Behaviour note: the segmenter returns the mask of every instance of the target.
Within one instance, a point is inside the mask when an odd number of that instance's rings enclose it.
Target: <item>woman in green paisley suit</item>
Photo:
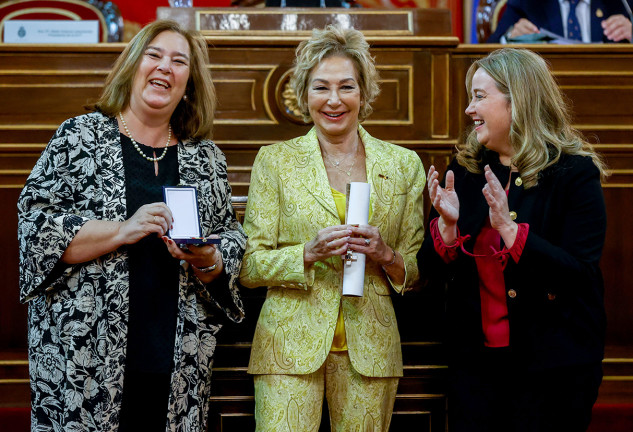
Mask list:
[[[313,32],[312,38],[299,44],[292,84],[305,119],[314,121],[314,127],[304,136],[262,148],[254,162],[244,225],[248,240],[240,280],[247,287],[269,286],[256,328],[248,371],[254,375],[257,431],[313,431],[319,428],[324,393],[327,399],[332,431],[388,431],[399,378],[403,374],[400,339],[390,295],[401,294],[418,281],[416,254],[423,239],[422,198],[425,179],[422,163],[414,152],[372,137],[359,123],[371,113],[371,104],[379,93],[377,72],[366,41],[359,31],[330,26]],[[344,225],[346,184],[350,182],[368,182],[371,186],[369,225]],[[348,250],[367,254],[363,297],[342,296],[343,257]]]
[[[34,167],[19,198],[20,298],[29,305],[29,359],[32,395],[32,431],[206,431],[211,365],[222,314],[237,322],[243,318],[243,308],[236,285],[246,239],[232,209],[224,155],[209,138],[212,130],[215,96],[208,65],[207,44],[201,36],[170,21],[158,21],[145,27],[127,46],[115,64],[93,113],[66,120],[58,129]],[[171,210],[163,203],[162,185],[189,185],[197,187],[202,235],[221,239],[221,244],[181,249],[165,235],[173,220]]]

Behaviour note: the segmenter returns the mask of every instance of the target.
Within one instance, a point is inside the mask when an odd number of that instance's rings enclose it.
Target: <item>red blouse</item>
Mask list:
[[[508,347],[510,335],[505,283],[503,274],[507,261],[510,257],[518,263],[524,248],[529,230],[529,225],[525,223],[518,224],[518,229],[515,241],[511,248],[501,247],[501,238],[497,230],[492,228],[488,219],[475,240],[473,253],[466,252],[462,244],[471,237],[469,235],[462,237],[458,233],[457,240],[451,245],[446,245],[441,236],[437,225],[439,218],[435,218],[430,225],[430,230],[434,243],[435,250],[446,263],[453,261],[458,258],[458,247],[467,255],[475,258],[479,276],[479,289],[480,293],[482,325],[485,345],[489,347]]]

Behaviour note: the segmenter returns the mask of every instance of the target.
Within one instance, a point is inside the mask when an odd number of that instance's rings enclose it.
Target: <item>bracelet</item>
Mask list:
[[[388,266],[390,266],[394,264],[396,260],[396,253],[394,248],[393,247],[391,248],[393,255],[392,259],[389,263],[382,265],[382,267],[383,269]]]
[[[197,270],[202,273],[208,273],[214,271],[217,267],[218,263],[217,262],[212,265],[207,267],[198,267],[192,264],[190,265],[196,270]]]

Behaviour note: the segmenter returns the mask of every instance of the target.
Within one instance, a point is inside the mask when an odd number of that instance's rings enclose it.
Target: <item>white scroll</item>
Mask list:
[[[370,195],[370,187],[369,183],[357,182],[353,182],[348,185],[346,224],[364,225],[368,224]],[[343,295],[356,296],[363,296],[365,269],[365,261],[366,257],[363,253],[353,252],[345,256],[343,279]]]

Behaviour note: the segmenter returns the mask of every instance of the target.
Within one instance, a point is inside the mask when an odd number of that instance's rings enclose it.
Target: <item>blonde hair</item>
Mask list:
[[[357,72],[362,104],[359,113],[359,120],[363,121],[373,112],[371,104],[381,91],[378,84],[379,76],[375,66],[374,61],[369,52],[369,45],[360,31],[353,29],[345,29],[339,26],[329,25],[322,29],[314,29],[311,38],[300,43],[296,50],[295,68],[290,83],[295,92],[298,104],[303,116],[304,121],[308,122],[311,120],[308,108],[307,97],[310,77],[313,70],[320,62],[329,57],[340,56],[350,59],[353,63]]]
[[[99,99],[91,108],[112,117],[122,111],[129,105],[133,82],[137,70],[148,45],[162,32],[169,31],[182,35],[188,42],[190,49],[189,77],[185,92],[186,100],[181,100],[174,110],[170,122],[175,135],[182,139],[206,139],[211,137],[216,103],[216,95],[210,72],[207,66],[209,62],[207,44],[203,37],[197,32],[184,29],[175,21],[165,20],[160,20],[152,23],[143,28],[130,42],[118,58],[106,80],[103,91]]]
[[[571,118],[567,104],[544,59],[538,55],[526,49],[503,48],[492,52],[487,56],[474,62],[469,69],[466,76],[466,86],[469,96],[471,91],[473,77],[476,71],[481,68],[494,80],[499,91],[503,93],[511,104],[512,120],[510,131],[510,144],[514,153],[511,163],[519,169],[525,189],[537,185],[540,172],[558,162],[561,154],[590,156],[604,178],[607,174],[605,164],[593,148],[571,124]],[[477,140],[474,128],[469,134],[465,144],[457,153],[457,161],[469,171],[475,173],[481,173],[480,163],[482,158],[483,147]]]

